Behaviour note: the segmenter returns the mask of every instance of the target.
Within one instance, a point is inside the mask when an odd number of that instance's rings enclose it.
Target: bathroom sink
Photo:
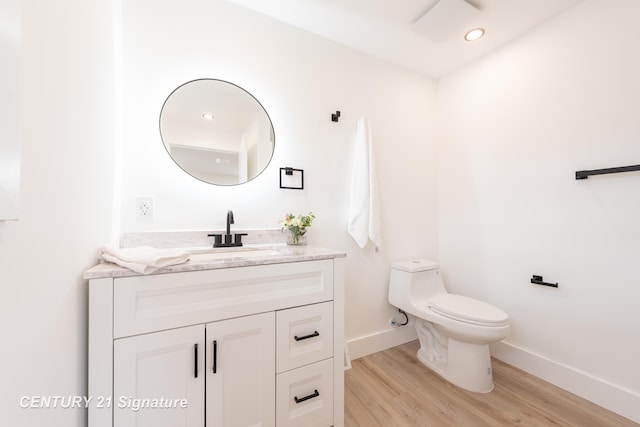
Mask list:
[[[232,248],[211,248],[190,250],[191,255],[190,258],[191,261],[202,261],[222,259],[235,259],[265,257],[277,255],[280,254],[278,250],[271,248],[234,247]]]

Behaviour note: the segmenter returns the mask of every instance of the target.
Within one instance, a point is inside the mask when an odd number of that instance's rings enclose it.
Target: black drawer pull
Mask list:
[[[320,335],[318,331],[314,331],[314,333],[304,336],[300,337],[296,336],[294,336],[295,341],[299,341],[311,338],[316,337]]]
[[[294,402],[298,404],[307,400],[311,399],[320,395],[317,389],[315,389],[313,394],[300,398],[294,396]]]
[[[198,346],[197,342],[194,346],[194,377],[197,378],[198,378]]]
[[[213,365],[212,369],[214,375],[215,374],[217,373],[217,340],[213,340]]]

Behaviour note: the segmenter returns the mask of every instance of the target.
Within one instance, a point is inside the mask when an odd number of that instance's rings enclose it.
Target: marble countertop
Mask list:
[[[310,246],[290,246],[282,244],[274,245],[248,245],[241,248],[184,248],[192,254],[188,262],[156,270],[153,274],[159,274],[238,267],[306,261],[346,257],[346,253],[332,249]],[[86,271],[83,276],[84,279],[90,279],[137,276],[141,274],[109,262],[103,262]]]

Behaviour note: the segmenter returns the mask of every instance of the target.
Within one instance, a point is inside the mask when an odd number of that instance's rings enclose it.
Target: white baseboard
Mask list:
[[[348,352],[351,360],[355,359],[412,341],[417,339],[417,333],[413,321],[404,326],[381,331],[371,334],[352,339],[347,340]]]
[[[552,384],[610,410],[637,423],[640,423],[640,395],[632,391],[612,384],[588,374],[513,345],[505,342],[491,344],[491,355],[497,359],[523,370]]]

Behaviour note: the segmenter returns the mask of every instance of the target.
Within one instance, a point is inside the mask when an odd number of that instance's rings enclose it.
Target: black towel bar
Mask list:
[[[632,165],[628,166],[602,169],[576,171],[576,180],[587,179],[591,175],[596,175],[617,173],[626,172],[636,171],[640,171],[640,165]]]

